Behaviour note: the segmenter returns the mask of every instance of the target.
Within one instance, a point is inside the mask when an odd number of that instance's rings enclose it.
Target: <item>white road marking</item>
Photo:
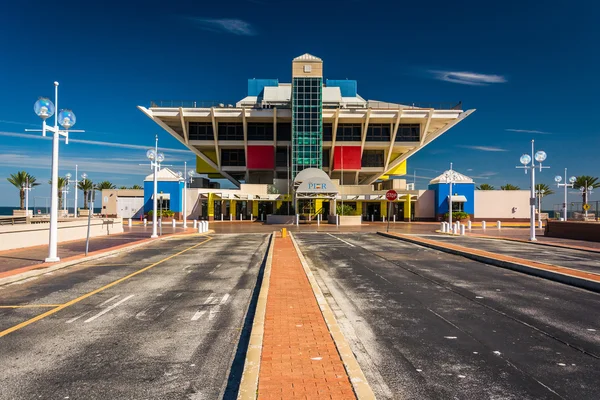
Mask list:
[[[209,316],[209,320],[213,320],[220,311],[220,306],[217,305],[217,306],[210,310]]]
[[[563,367],[567,365],[564,363],[558,363],[558,365]]]
[[[219,304],[221,305],[225,304],[230,296],[228,293],[226,294],[225,294]]]
[[[354,247],[356,246],[344,240],[329,233],[328,234],[328,235],[348,245],[352,247]]]
[[[454,340],[452,339],[457,339],[457,337],[455,336],[444,336],[445,339],[449,339]]]
[[[485,297],[480,296],[476,296],[476,299],[482,299]]]
[[[501,352],[499,351],[494,351],[493,353],[496,355],[501,355]]]
[[[209,272],[209,274],[213,274],[222,264],[218,264],[214,269]]]
[[[210,304],[208,303],[212,304],[212,302],[214,294],[212,294],[205,300],[204,304]]]
[[[65,322],[69,324],[90,313],[93,311],[91,310],[89,311],[88,311]]]
[[[121,295],[116,295],[114,296],[100,304],[98,307],[101,307],[105,305],[115,299],[119,297]]]
[[[92,317],[84,321],[84,323],[87,323],[92,321],[107,313],[121,304],[133,297],[135,296],[133,295],[129,295],[116,303],[108,307]]]
[[[199,310],[201,311],[197,311],[191,319],[193,321],[195,321],[201,318],[206,312],[206,310]]]
[[[587,331],[594,332],[596,331],[596,329],[588,328]]]

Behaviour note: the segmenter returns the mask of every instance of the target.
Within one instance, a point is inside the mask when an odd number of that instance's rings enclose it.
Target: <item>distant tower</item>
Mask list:
[[[321,59],[307,53],[294,59],[292,65],[292,180],[302,170],[308,168],[322,168],[322,108],[323,64]]]

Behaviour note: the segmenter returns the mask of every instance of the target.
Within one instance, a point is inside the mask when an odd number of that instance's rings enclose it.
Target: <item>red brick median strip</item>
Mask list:
[[[275,238],[273,259],[267,304],[258,391],[258,399],[356,399],[355,395],[341,359],[321,312],[299,258],[289,237],[283,238]]]

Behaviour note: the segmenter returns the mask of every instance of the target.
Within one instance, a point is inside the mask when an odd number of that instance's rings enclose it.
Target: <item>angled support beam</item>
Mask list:
[[[273,162],[276,167],[277,157],[276,159],[277,151],[277,109],[275,106],[273,109],[273,142],[274,146],[273,155],[274,159]],[[274,176],[276,176],[276,172],[274,172]]]
[[[208,157],[201,152],[196,148],[192,146],[186,146],[189,150],[202,159],[210,166],[218,171],[224,177],[230,181],[235,185],[239,187],[241,183],[235,179],[225,172],[221,171],[219,167]],[[138,106],[138,109],[151,119],[180,142],[185,145],[184,139],[174,131],[167,125],[158,118],[154,117],[151,111],[142,106]]]
[[[366,115],[366,119],[365,123],[363,127],[363,130],[361,138],[361,161],[366,141],[367,133],[369,125],[371,110],[371,108],[369,108]]]
[[[384,172],[388,171],[388,167],[390,160],[390,158],[392,154],[393,148],[399,127],[402,116],[402,110],[399,109],[398,112],[397,117],[394,128],[392,133],[391,140],[385,160],[384,168]]]
[[[189,134],[186,122],[185,122],[183,113],[183,109],[181,106],[179,109],[180,122],[181,122],[182,129],[184,136],[185,144],[188,145],[189,145]]]
[[[332,129],[332,144],[330,152],[329,169],[329,177],[331,177],[333,170],[333,166],[335,147],[336,144],[337,130],[339,118],[340,109],[336,109],[335,117]]]
[[[416,153],[421,149],[441,135],[456,125],[467,117],[471,114],[477,110],[475,109],[471,109],[461,113],[456,119],[450,122],[429,135],[425,141],[422,146],[419,146],[411,150],[399,157],[395,160],[384,170],[384,174],[390,169],[392,169]],[[375,182],[381,175],[377,175],[367,181],[370,185]]]
[[[213,130],[214,143],[217,162],[218,169],[220,170],[221,166],[220,153],[218,145],[218,123],[217,125],[215,114],[214,107],[211,107],[211,118]]]
[[[422,147],[425,142],[425,140],[427,135],[434,111],[435,110],[431,109],[428,114],[427,120],[424,128],[422,132],[420,143],[420,144]]]
[[[246,184],[248,182],[249,178],[249,171],[247,167],[248,161],[248,134],[247,136],[248,127],[246,115],[246,110],[243,106],[240,112],[242,112],[243,134],[245,157],[246,168],[245,177]]]

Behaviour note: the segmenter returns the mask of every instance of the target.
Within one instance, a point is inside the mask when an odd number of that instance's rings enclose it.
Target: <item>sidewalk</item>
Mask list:
[[[54,264],[45,264],[44,261],[48,254],[48,245],[43,245],[4,251],[0,252],[0,278],[3,278],[34,269],[44,268]],[[114,250],[138,242],[149,240],[152,232],[152,227],[134,226],[130,228],[126,226],[124,229],[124,233],[91,238],[89,246],[89,253]],[[64,242],[58,244],[58,254],[62,262],[70,260],[77,257],[82,257],[85,253],[85,239],[79,240]],[[163,235],[186,232],[183,228],[164,227],[163,228]]]
[[[276,237],[274,241],[274,250],[266,312],[263,343],[259,377],[258,399],[356,399],[355,395],[341,359],[327,326],[290,237]]]

